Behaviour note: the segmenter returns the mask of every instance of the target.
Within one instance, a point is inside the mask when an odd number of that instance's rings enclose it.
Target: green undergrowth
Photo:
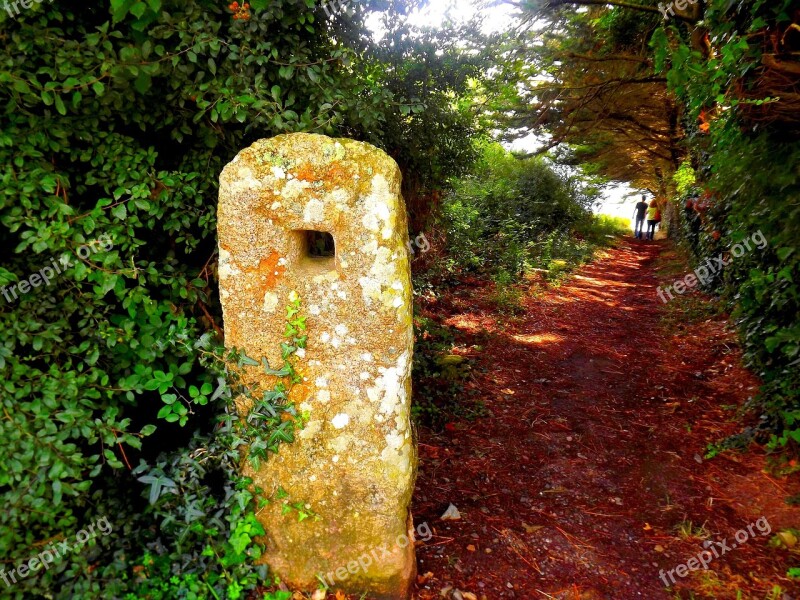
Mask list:
[[[518,158],[495,143],[483,142],[478,147],[480,158],[470,173],[451,182],[452,189],[445,195],[436,224],[447,239],[446,252],[434,264],[429,272],[421,275],[429,280],[449,281],[452,275],[468,274],[493,279],[501,285],[524,282],[527,272],[536,269],[557,275],[568,265],[578,264],[590,257],[595,246],[609,243],[620,228],[610,217],[596,217],[589,210],[601,193],[598,183],[579,172],[563,172],[544,158]]]
[[[543,282],[548,286],[559,286],[573,273],[582,266],[592,261],[608,248],[617,246],[622,236],[631,232],[626,219],[604,215],[593,216],[581,222],[580,227],[571,232],[555,232],[544,237],[543,241],[536,247],[536,253],[531,255],[521,276],[516,277],[503,268],[493,275],[494,288],[491,297],[499,313],[505,317],[518,317],[525,313],[525,297],[537,293],[538,285]]]
[[[255,515],[269,503],[279,503],[286,517],[301,520],[316,517],[312,511],[280,490],[271,495],[254,486],[252,479],[242,476],[242,461],[247,460],[256,469],[284,444],[292,442],[305,421],[288,398],[292,387],[301,380],[290,359],[306,345],[305,317],[300,314],[300,298],[293,294],[286,309],[286,328],[281,346],[282,366],[271,366],[266,359],[256,360],[235,349],[225,349],[207,334],[196,340],[176,337],[175,346],[189,346],[198,356],[199,366],[214,377],[215,385],[189,386],[185,395],[155,377],[151,380],[163,403],[158,418],[165,423],[183,427],[187,416],[206,406],[213,410],[212,426],[187,432],[189,441],[180,449],[163,451],[152,459],[140,457],[137,465],[129,465],[131,479],[120,477],[105,484],[140,490],[141,495],[128,493],[116,497],[94,492],[87,499],[92,509],[84,514],[104,514],[114,526],[110,534],[90,541],[79,551],[59,558],[48,570],[30,575],[5,592],[4,598],[88,598],[111,597],[133,600],[212,599],[243,600],[254,590],[279,583],[263,565],[255,566],[264,549],[257,539],[266,533]],[[255,368],[274,378],[274,385],[266,389],[243,383],[242,372]],[[10,560],[18,563],[39,551],[34,544],[20,547]]]
[[[271,366],[266,358],[256,360],[241,352],[203,343],[198,346],[208,366],[219,374],[217,391],[205,388],[197,391],[224,406],[211,433],[193,436],[187,452],[167,453],[149,464],[143,460],[132,472],[147,488],[149,505],[141,515],[159,526],[140,541],[146,549],[131,565],[125,600],[186,598],[243,599],[249,591],[276,583],[264,566],[255,566],[264,549],[256,539],[267,534],[257,518],[257,512],[270,503],[280,503],[283,512],[301,521],[314,516],[301,502],[294,501],[280,488],[273,495],[255,487],[251,479],[241,475],[241,462],[246,459],[255,470],[278,451],[280,444],[294,442],[296,430],[303,427],[304,420],[289,399],[292,387],[302,380],[290,361],[297,351],[306,347],[307,334],[300,298],[293,292],[286,310],[286,327],[281,348],[282,366]],[[256,368],[275,380],[270,388],[241,384],[245,370]],[[162,395],[168,408],[179,402],[173,395]],[[166,421],[175,421],[169,415],[178,413],[161,410]]]
[[[467,389],[466,383],[471,376],[474,367],[473,360],[455,352],[456,340],[453,331],[430,318],[419,316],[414,318],[415,340],[413,367],[413,392],[412,417],[417,424],[441,429],[447,422],[458,419],[470,420],[486,415],[486,410],[478,390]],[[480,352],[481,346],[474,346],[471,350]]]
[[[795,112],[784,98],[774,97],[770,85],[759,86],[765,53],[772,53],[772,37],[793,27],[792,1],[730,3],[726,0],[711,0],[703,6],[702,23],[716,49],[711,57],[697,51],[692,30],[676,20],[667,21],[651,38],[655,70],[665,76],[670,90],[682,106],[687,156],[674,181],[676,191],[674,198],[681,222],[674,231],[692,251],[693,262],[700,262],[727,252],[738,244],[757,235],[766,243],[737,257],[714,277],[706,291],[721,297],[738,328],[745,361],[764,383],[756,397],[749,403],[750,419],[758,425],[742,427],[742,433],[732,440],[738,446],[754,441],[764,443],[768,451],[790,461],[800,453],[800,253],[797,244],[800,227],[800,146]],[[693,212],[685,212],[686,200],[696,200]]]
[[[541,292],[542,283],[549,286],[558,285],[571,273],[597,256],[598,252],[615,245],[622,235],[630,231],[627,220],[610,217],[588,215],[574,232],[558,231],[542,234],[540,241],[530,246],[531,252],[524,261],[526,265],[521,272],[510,271],[503,260],[481,273],[483,277],[492,278],[492,290],[488,296],[496,310],[498,318],[510,326],[525,313],[526,298]],[[454,331],[431,318],[419,316],[415,318],[415,345],[413,375],[414,389],[413,417],[417,423],[439,428],[449,421],[460,418],[473,419],[488,413],[476,390],[468,389],[465,385],[474,367],[471,360],[455,352],[457,344]],[[424,289],[431,294],[447,294],[448,290],[446,285],[433,286],[430,282],[430,273],[425,273],[415,283],[415,289]],[[467,256],[459,256],[460,267],[451,262],[448,267],[451,273],[469,272],[474,260]],[[514,245],[506,252],[497,255],[506,258],[518,250]],[[548,268],[530,267],[534,263]],[[443,279],[457,284],[457,279]],[[511,264],[519,264],[515,258]]]
[[[695,288],[683,294],[674,294],[673,300],[664,295],[668,302],[662,302],[654,290],[654,296],[662,308],[661,315],[661,323],[667,333],[671,335],[676,335],[684,331],[687,327],[724,314],[725,307],[719,298]],[[669,243],[668,249],[661,253],[655,265],[655,271],[659,281],[659,286],[663,288],[673,284],[676,280],[683,279],[687,274],[692,272],[689,253],[682,247]]]

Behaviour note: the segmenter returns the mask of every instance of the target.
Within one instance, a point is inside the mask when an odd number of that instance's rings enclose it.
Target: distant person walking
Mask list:
[[[643,195],[640,200],[635,206],[635,210],[634,214],[635,218],[635,236],[637,239],[641,239],[643,235],[645,216],[646,211],[648,207],[647,203],[645,201],[645,196]]]
[[[656,226],[661,220],[660,210],[655,199],[652,199],[646,211],[647,221],[647,235],[646,239],[653,240]]]

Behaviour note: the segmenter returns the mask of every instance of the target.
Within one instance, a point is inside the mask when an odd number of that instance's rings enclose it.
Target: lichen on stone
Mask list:
[[[279,344],[285,330],[285,302],[293,290],[303,298],[309,338],[304,354],[294,355],[303,380],[289,395],[307,420],[293,444],[285,444],[259,471],[250,473],[256,485],[270,492],[282,486],[295,498],[302,498],[318,510],[320,521],[291,523],[277,506],[267,506],[259,515],[270,540],[263,559],[286,582],[298,588],[316,588],[316,574],[340,566],[343,555],[356,557],[405,533],[413,481],[415,454],[410,431],[410,360],[413,340],[406,221],[397,166],[386,154],[364,143],[309,134],[291,134],[257,142],[240,152],[220,176],[219,236],[220,240],[220,292],[225,319],[226,345],[245,349],[249,356],[266,356],[272,366],[281,364]],[[412,547],[394,550],[391,560],[347,581],[346,587],[379,598],[406,598],[415,564]],[[321,259],[307,257],[298,231],[329,231],[335,239],[336,257]]]

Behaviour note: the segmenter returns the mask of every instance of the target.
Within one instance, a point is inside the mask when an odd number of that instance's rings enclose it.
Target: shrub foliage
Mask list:
[[[236,152],[258,138],[295,130],[358,137],[385,147],[402,163],[415,165],[428,188],[458,168],[455,158],[471,151],[469,122],[451,98],[464,90],[478,58],[454,59],[450,50],[426,58],[399,12],[383,45],[370,42],[359,19],[364,7],[329,18],[312,0],[251,0],[248,6],[198,0],[112,0],[95,4],[65,0],[32,4],[15,15],[1,12],[3,46],[0,56],[2,190],[0,194],[0,286],[5,286],[0,309],[0,372],[3,412],[0,422],[0,490],[5,505],[0,520],[0,552],[9,568],[30,557],[37,546],[70,534],[103,515],[111,518],[115,533],[4,590],[13,597],[49,594],[67,597],[108,597],[138,590],[143,568],[149,581],[142,597],[238,596],[240,590],[255,585],[252,568],[234,572],[258,527],[245,510],[253,500],[232,474],[230,448],[219,442],[216,415],[225,414],[221,398],[212,401],[221,371],[202,359],[222,333],[215,272],[217,174]],[[410,132],[436,117],[461,126],[432,132],[416,146]],[[448,76],[431,77],[439,62],[448,62]],[[391,42],[396,31],[408,43],[398,48]],[[212,579],[205,570],[223,563]]]

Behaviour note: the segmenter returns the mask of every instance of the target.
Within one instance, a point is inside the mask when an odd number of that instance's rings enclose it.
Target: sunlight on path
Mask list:
[[[718,436],[727,423],[718,406],[742,402],[747,388],[725,388],[693,374],[724,358],[718,350],[723,338],[699,336],[688,355],[675,355],[675,340],[662,329],[653,264],[663,245],[626,241],[606,258],[586,267],[559,287],[529,299],[524,317],[501,324],[488,302],[486,287],[452,298],[454,312],[448,322],[461,330],[466,345],[484,329],[489,335],[470,388],[478,392],[491,416],[450,424],[443,433],[421,431],[421,463],[414,507],[416,517],[437,522],[435,544],[419,548],[420,573],[431,573],[420,588],[420,598],[433,600],[447,583],[489,598],[588,598],[668,600],[672,597],[659,577],[659,570],[673,568],[695,554],[695,542],[676,535],[676,528],[689,517],[726,536],[752,515],[739,515],[719,487],[740,477],[743,467],[727,460],[703,462],[706,440]],[[779,572],[759,540],[718,561],[732,572],[756,570],[766,578]],[[453,502],[464,518],[446,524],[436,519]],[[760,477],[758,464],[745,469],[747,481]],[[689,436],[692,423],[699,432],[715,428],[716,434]],[[686,578],[686,585],[701,585],[694,579]]]

